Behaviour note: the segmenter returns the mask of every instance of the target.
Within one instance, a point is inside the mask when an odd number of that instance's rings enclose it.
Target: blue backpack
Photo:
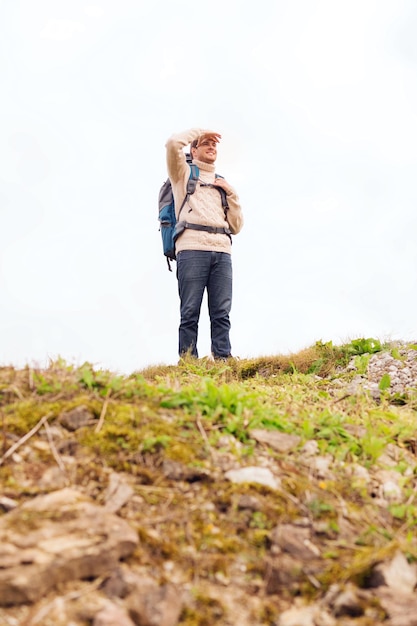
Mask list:
[[[174,200],[171,183],[169,177],[163,184],[160,190],[158,198],[160,230],[162,238],[163,252],[166,258],[169,271],[172,271],[170,262],[176,259],[175,244],[176,240],[186,228],[205,231],[215,233],[222,233],[226,234],[231,238],[231,231],[227,228],[219,228],[190,223],[185,221],[180,222],[176,220]],[[178,215],[178,220],[182,210],[189,198],[195,191],[199,177],[199,170],[198,166],[192,163],[190,155],[185,155],[190,168],[190,175],[187,184],[186,195],[181,205]],[[222,200],[222,205],[226,217],[228,208],[226,193],[220,187],[216,187],[220,193]],[[201,183],[202,186],[214,186]]]

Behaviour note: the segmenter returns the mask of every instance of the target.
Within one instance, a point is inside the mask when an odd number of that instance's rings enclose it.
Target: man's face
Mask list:
[[[193,157],[203,162],[208,163],[215,163],[217,156],[217,140],[206,137],[201,140],[201,141],[194,150]]]

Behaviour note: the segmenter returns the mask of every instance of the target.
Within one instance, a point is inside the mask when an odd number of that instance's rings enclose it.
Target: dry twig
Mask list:
[[[11,385],[11,386],[3,391],[8,392],[10,392],[15,394],[19,399],[19,400],[23,400],[24,398],[24,397],[22,393],[17,386],[13,385]]]
[[[102,409],[99,419],[99,420],[95,429],[95,433],[98,433],[101,429],[103,425],[105,416],[107,409],[111,392],[111,391],[110,387],[107,392],[105,400]]]
[[[37,423],[35,427],[25,435],[9,448],[6,452],[0,459],[0,465],[2,465],[6,459],[10,457],[16,450],[33,436],[43,425],[49,418],[53,414],[49,413],[41,418],[41,420]]]
[[[3,446],[3,454],[6,452],[7,448],[7,439],[6,422],[5,415],[2,409],[0,412],[2,419],[2,426]]]
[[[57,450],[52,438],[51,431],[49,425],[47,421],[45,421],[44,425],[48,440],[48,442],[50,446],[52,454],[59,468],[62,472],[65,476],[66,474],[66,469],[64,464]]]
[[[32,391],[34,388],[34,374],[33,369],[34,368],[30,367],[28,369],[28,385],[30,390]]]
[[[208,448],[211,453],[211,447],[206,433],[203,427],[199,418],[197,416],[196,420],[196,424],[200,433]]]

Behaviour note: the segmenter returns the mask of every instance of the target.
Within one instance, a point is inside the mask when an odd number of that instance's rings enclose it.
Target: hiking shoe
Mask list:
[[[229,360],[229,359],[233,359],[233,357],[232,355],[224,356],[214,356],[213,354],[213,359],[216,361],[223,361],[225,362]]]

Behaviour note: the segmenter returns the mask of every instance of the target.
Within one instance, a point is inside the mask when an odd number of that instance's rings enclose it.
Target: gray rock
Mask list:
[[[207,470],[198,468],[190,468],[183,464],[166,458],[163,462],[163,473],[168,479],[178,481],[185,481],[190,483],[197,482],[208,482],[212,480],[211,476]]]
[[[257,483],[271,488],[272,489],[278,489],[280,486],[280,481],[272,473],[268,468],[253,466],[246,467],[234,470],[230,470],[225,473],[225,478],[234,483]]]
[[[114,604],[108,604],[100,611],[96,615],[93,622],[93,626],[135,626],[134,622],[130,618],[126,612],[126,611]]]
[[[388,352],[381,352],[370,355],[366,376],[357,376],[351,383],[346,392],[353,394],[368,391],[376,399],[380,398],[381,393],[379,385],[384,375],[388,374],[390,378],[390,384],[387,391],[393,394],[397,393],[402,394],[413,388],[417,387],[417,351],[409,349],[404,345],[398,345],[397,348],[400,358],[395,358]],[[357,369],[354,358],[345,371],[351,371]]]
[[[283,551],[301,560],[309,560],[314,559],[320,556],[320,550],[311,542],[311,533],[310,528],[286,524],[282,524],[274,528],[270,536],[272,543],[277,546]]]
[[[361,465],[356,463],[351,463],[353,464],[347,465],[347,473],[352,476],[352,478],[360,482],[361,480],[364,484],[368,484],[371,480],[369,472],[365,467]]]
[[[400,484],[402,477],[400,473],[393,470],[380,470],[375,473],[373,477],[377,484],[378,494],[379,498],[388,502],[398,502],[402,500],[402,490]]]
[[[333,477],[330,468],[334,462],[334,458],[330,455],[324,456],[305,456],[301,458],[301,460],[305,466],[309,468],[312,473],[318,478],[322,478],[324,479]]]
[[[318,454],[319,452],[319,446],[317,441],[315,440],[308,440],[304,445],[301,450],[303,454],[305,457],[314,456]]]
[[[245,510],[245,509],[253,511],[261,511],[262,507],[261,503],[257,497],[251,496],[247,494],[243,494],[239,499],[237,505],[239,509]]]
[[[56,490],[61,489],[68,486],[69,482],[68,478],[62,470],[57,466],[54,466],[47,468],[38,482],[40,489],[47,491]]]
[[[129,485],[126,478],[116,473],[112,473],[110,476],[108,489],[105,498],[105,509],[109,512],[115,513],[121,509],[130,499],[133,496],[134,492],[133,488]]]
[[[410,564],[401,552],[397,552],[391,561],[381,563],[375,566],[371,580],[371,584],[375,586],[385,585],[396,591],[403,593],[413,593],[417,583],[417,567],[415,563]]]
[[[67,488],[44,496],[40,496],[24,504],[3,516],[0,521],[0,606],[5,606],[33,602],[40,598],[56,585],[66,581],[97,577],[116,567],[120,559],[132,553],[138,542],[137,533],[123,520],[94,504],[85,496],[75,490]]]
[[[282,593],[283,590],[290,590],[293,584],[296,584],[305,578],[303,570],[303,565],[301,561],[292,557],[288,554],[282,553],[272,558],[268,565],[265,580],[265,590],[267,594],[277,594]]]
[[[277,431],[273,431],[261,429],[255,429],[250,431],[250,436],[258,442],[268,445],[273,449],[279,452],[286,452],[297,447],[301,440],[300,436],[285,433]]]
[[[112,571],[109,577],[103,583],[101,588],[106,595],[110,598],[124,598],[132,591],[132,586],[128,579],[129,578],[122,569],[118,567]]]
[[[7,512],[12,510],[18,506],[17,502],[14,500],[5,496],[1,496],[3,497],[0,497],[0,507],[2,510]]]
[[[415,593],[404,593],[385,587],[380,587],[377,591],[377,596],[382,607],[386,612],[389,618],[384,622],[384,626],[412,626],[417,626],[417,597]]]
[[[137,585],[136,589],[130,594],[126,600],[126,605],[133,620],[138,626],[177,626],[183,605],[183,600],[182,595],[176,585],[168,584],[159,587],[154,581],[145,578],[142,583]]]
[[[359,597],[357,589],[352,585],[348,586],[338,594],[333,603],[333,612],[336,617],[348,616],[353,618],[363,616],[365,611],[363,600]]]
[[[61,425],[65,428],[70,431],[74,431],[80,428],[90,424],[95,420],[94,414],[85,406],[82,405],[67,412],[62,413],[59,417],[59,421]]]
[[[335,626],[336,622],[333,617],[323,610],[317,605],[310,605],[312,606],[300,607],[294,607],[283,612],[280,616],[275,626]]]

